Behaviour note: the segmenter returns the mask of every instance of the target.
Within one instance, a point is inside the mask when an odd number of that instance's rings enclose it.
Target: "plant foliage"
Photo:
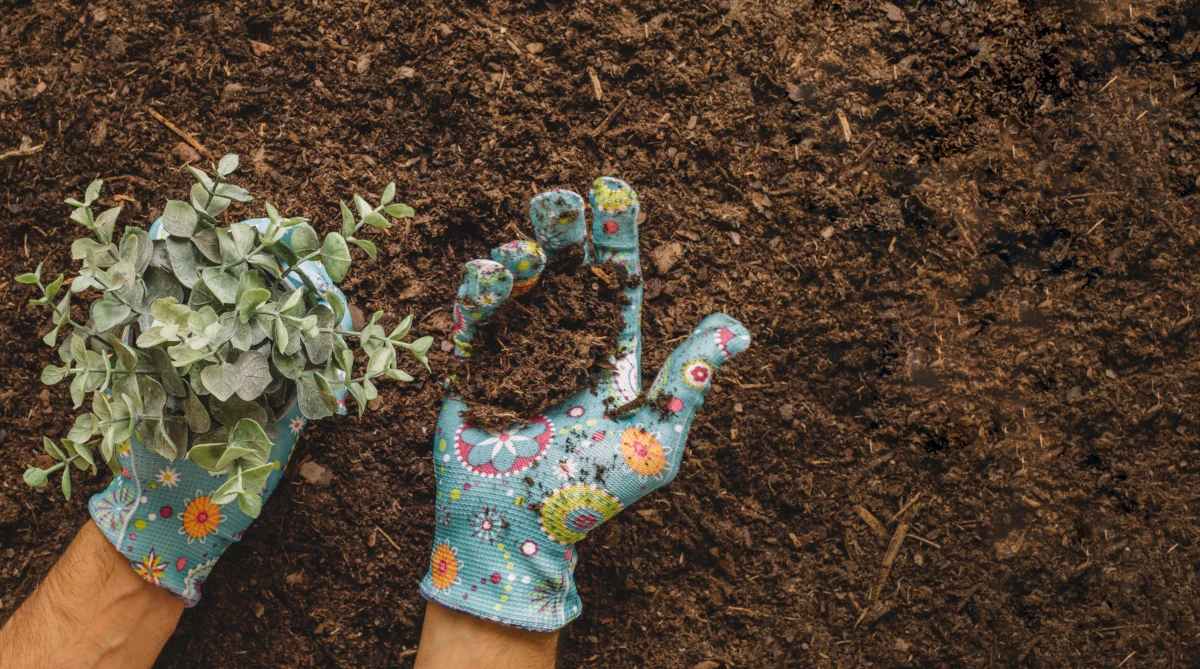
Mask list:
[[[93,212],[103,181],[92,181],[82,200],[68,199],[71,219],[92,233],[71,243],[71,256],[82,264],[78,276],[67,283],[62,275],[44,285],[41,267],[15,278],[19,283],[35,285],[42,295],[30,302],[52,308],[51,329],[42,339],[51,348],[64,339],[57,352],[63,364],[44,367],[41,380],[50,386],[68,380],[75,408],[89,406],[59,444],[45,437],[44,449],[57,463],[47,468],[29,467],[23,478],[32,486],[42,486],[60,469],[63,494],[70,498],[71,467],[95,471],[99,462],[120,473],[116,449],[135,434],[147,449],[169,459],[187,458],[208,471],[229,474],[213,498],[219,505],[236,500],[247,515],[258,516],[263,488],[274,465],[268,459],[275,437],[277,413],[294,397],[306,419],[321,419],[339,411],[338,393],[348,390],[360,412],[378,393],[376,382],[383,378],[408,382],[414,378],[397,366],[401,349],[425,365],[432,336],[409,341],[411,314],[389,332],[380,323],[383,312],[375,312],[360,332],[339,328],[347,308],[336,290],[322,290],[303,272],[294,271],[303,261],[320,260],[332,280],[340,283],[352,265],[351,245],[376,258],[375,244],[357,236],[364,226],[389,228],[389,217],[412,217],[409,206],[393,202],[396,187],[389,183],[377,207],[355,194],[355,211],[341,203],[341,228],[321,239],[305,217],[284,217],[268,202],[265,224],[233,223],[222,227],[217,218],[235,203],[251,202],[250,192],[226,180],[238,168],[238,157],[224,156],[210,173],[188,166],[196,180],[188,201],[167,200],[161,219],[167,238],[153,241],[145,230],[127,226],[119,241],[113,239],[120,207]],[[85,324],[72,318],[72,295],[100,295],[91,302]],[[366,356],[365,367],[357,371],[349,340],[356,340]]]

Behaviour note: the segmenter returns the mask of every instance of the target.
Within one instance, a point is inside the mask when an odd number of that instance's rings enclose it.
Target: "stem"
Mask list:
[[[205,212],[207,213],[208,206],[210,205],[212,200],[215,196],[215,191],[222,181],[222,177],[218,171],[214,171],[215,178],[212,190],[207,191],[208,193],[208,198],[204,205]]]
[[[310,254],[299,258],[295,264],[289,265],[277,279],[275,283],[273,284],[272,289],[276,288],[282,282],[284,278],[294,270],[298,268],[300,264],[319,256],[321,252],[317,251]],[[310,284],[307,277],[301,273],[300,275],[308,286],[315,292],[315,287]]]

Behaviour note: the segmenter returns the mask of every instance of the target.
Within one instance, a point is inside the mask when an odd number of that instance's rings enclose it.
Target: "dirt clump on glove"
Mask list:
[[[638,279],[629,275],[625,267],[615,263],[583,264],[583,247],[573,247],[561,252],[548,263],[537,286],[527,294],[511,297],[476,331],[471,358],[454,365],[452,387],[468,405],[466,422],[482,429],[501,431],[517,423],[523,424],[583,387],[595,387],[603,370],[612,366],[609,359],[615,351],[622,326],[621,308],[630,302],[621,289],[637,283]]]

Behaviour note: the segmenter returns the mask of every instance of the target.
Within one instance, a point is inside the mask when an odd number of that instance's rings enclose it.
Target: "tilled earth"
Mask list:
[[[599,174],[617,175],[638,187],[644,210],[646,364],[651,371],[706,312],[724,310],[749,326],[755,345],[721,375],[695,426],[679,480],[599,529],[583,545],[578,577],[586,610],[562,638],[563,667],[1200,667],[1197,583],[1200,401],[1200,261],[1200,2],[980,2],[973,0],[586,1],[117,3],[103,2],[7,2],[0,13],[0,533],[0,620],[34,589],[86,516],[84,501],[103,481],[78,486],[71,503],[20,482],[43,434],[64,435],[73,415],[63,388],[42,391],[38,371],[55,356],[37,341],[47,321],[12,277],[45,260],[48,273],[69,270],[71,229],[61,200],[106,177],[104,204],[122,203],[125,220],[146,226],[190,181],[182,165],[197,156],[151,109],[214,153],[239,152],[257,202],[238,211],[258,216],[264,199],[331,230],[339,197],[379,192],[392,179],[418,217],[378,236],[379,264],[364,263],[343,285],[362,310],[416,315],[418,332],[450,337],[449,308],[463,262],[527,231],[528,197],[548,187],[584,189]],[[416,589],[432,539],[434,490],[429,444],[449,355],[435,345],[434,376],[384,390],[378,411],[312,425],[291,466],[309,459],[334,471],[327,488],[291,475],[244,540],[231,549],[161,656],[160,667],[391,667],[411,664],[424,605]]]

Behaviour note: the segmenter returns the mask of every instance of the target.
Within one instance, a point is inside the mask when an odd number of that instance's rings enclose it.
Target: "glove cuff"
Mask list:
[[[424,598],[447,608],[479,618],[530,631],[541,632],[557,631],[579,616],[582,606],[573,578],[577,557],[575,547],[547,541],[538,545],[531,541],[516,546],[482,543],[470,539],[456,542],[438,532],[432,552],[430,568],[419,588]],[[518,567],[516,560],[525,563]]]

